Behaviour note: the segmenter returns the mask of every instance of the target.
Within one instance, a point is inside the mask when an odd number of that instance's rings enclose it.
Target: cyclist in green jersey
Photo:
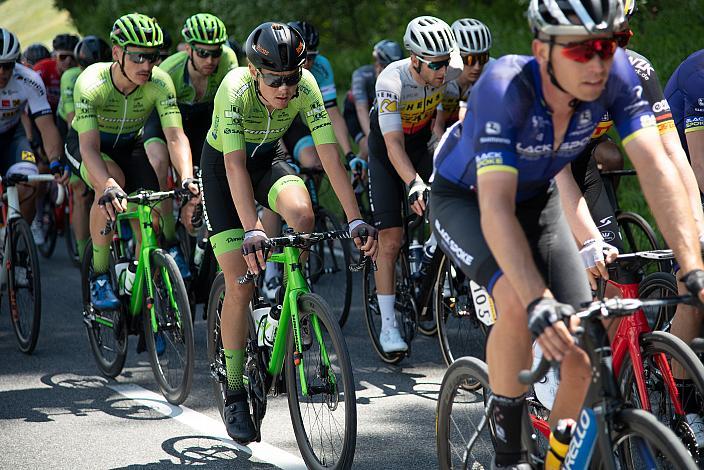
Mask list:
[[[86,68],[94,63],[109,61],[111,56],[110,45],[102,39],[91,35],[84,38],[77,44],[74,50],[74,55],[79,66],[71,68],[62,74],[60,85],[60,97],[57,112],[57,126],[63,140],[65,140],[70,126],[75,115],[75,108],[73,98],[74,87],[80,73]],[[72,191],[73,209],[71,222],[76,241],[78,255],[81,260],[90,236],[89,225],[89,215],[91,200],[91,195],[82,179],[76,175],[71,175],[69,182]]]
[[[159,190],[158,179],[143,150],[139,137],[142,127],[153,110],[157,109],[168,145],[172,162],[182,179],[181,185],[195,193],[199,191],[194,183],[189,142],[183,131],[173,83],[168,74],[154,65],[158,59],[162,36],[161,28],[154,19],[138,13],[131,13],[116,19],[111,32],[113,62],[92,64],[79,76],[74,89],[75,116],[67,136],[66,155],[75,173],[81,176],[85,183],[95,189],[95,197],[90,214],[90,229],[93,245],[93,267],[95,275],[91,282],[91,301],[98,310],[118,308],[119,301],[114,294],[108,275],[110,235],[101,234],[108,218],[114,220],[116,213],[126,210],[125,194],[140,189]]]
[[[295,231],[311,231],[314,219],[310,198],[302,181],[285,161],[278,141],[298,115],[309,128],[324,168],[348,218],[351,234],[357,246],[373,258],[376,253],[375,229],[362,221],[347,174],[338,157],[335,136],[318,87],[311,73],[301,68],[306,56],[306,47],[301,35],[288,25],[277,23],[263,23],[248,36],[245,48],[250,65],[232,70],[223,80],[216,95],[212,123],[201,158],[204,215],[214,253],[224,274],[227,287],[223,303],[221,325],[226,362],[228,385],[224,419],[228,434],[238,442],[248,442],[256,436],[247,401],[247,395],[242,381],[251,285],[239,285],[236,279],[248,270],[258,275],[265,267],[264,242],[268,239],[257,214],[255,201],[281,214]],[[359,237],[363,228],[369,236],[363,246]]]
[[[181,115],[184,132],[188,136],[192,155],[200,155],[209,126],[212,114],[214,97],[220,83],[227,73],[239,64],[233,51],[224,45],[228,39],[225,24],[217,17],[208,13],[200,13],[190,16],[185,20],[181,33],[186,44],[185,51],[177,52],[170,56],[158,66],[172,78],[176,91],[176,99]],[[150,161],[156,172],[161,190],[166,190],[169,168],[169,154],[164,138],[158,113],[153,111],[144,129],[145,148]],[[190,269],[177,240],[171,199],[163,202],[164,233],[169,248],[169,252],[175,260],[184,279],[191,278]],[[190,228],[190,213],[197,200],[192,200],[182,217],[182,221],[186,227]]]

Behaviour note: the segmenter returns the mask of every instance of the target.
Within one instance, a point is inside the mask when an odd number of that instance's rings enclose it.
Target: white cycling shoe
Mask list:
[[[382,331],[380,335],[379,340],[382,349],[385,353],[404,352],[408,350],[408,346],[401,336],[401,335],[397,327],[393,327]]]
[[[701,449],[704,448],[704,418],[698,414],[694,413],[686,414],[686,420],[695,436],[697,444],[697,447]]]

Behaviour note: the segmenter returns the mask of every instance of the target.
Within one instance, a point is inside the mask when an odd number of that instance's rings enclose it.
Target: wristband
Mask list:
[[[348,229],[350,233],[356,228],[361,225],[366,223],[361,219],[353,219],[352,221],[348,222]]]
[[[251,230],[245,231],[244,236],[244,240],[257,236],[262,236],[266,238],[266,234],[263,230],[257,229],[253,229]]]

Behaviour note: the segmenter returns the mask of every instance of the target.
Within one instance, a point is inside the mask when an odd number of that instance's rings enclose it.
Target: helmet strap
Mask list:
[[[195,71],[200,73],[200,72],[196,66],[193,55],[193,48],[189,43],[190,53],[189,60],[192,66]]]
[[[549,46],[550,44],[549,54],[547,66],[547,70],[551,83],[557,88],[564,93],[569,94],[559,83],[557,80],[552,63],[552,57],[553,49],[555,42],[555,36],[550,36]],[[579,105],[579,100],[575,97],[569,104],[571,108],[575,108]]]
[[[125,78],[130,82],[135,85],[138,85],[130,79],[127,75],[124,69],[124,64],[126,57],[126,49],[123,45],[123,52],[121,61],[118,62],[120,70],[120,71]]]

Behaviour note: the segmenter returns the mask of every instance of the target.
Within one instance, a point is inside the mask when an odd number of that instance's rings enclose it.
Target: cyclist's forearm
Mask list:
[[[171,162],[182,180],[193,177],[193,171],[192,158],[190,146],[188,139],[180,128],[169,128],[164,130],[165,137],[167,138],[167,145],[169,152]]]
[[[35,122],[41,134],[44,144],[44,148],[50,161],[56,160],[60,159],[63,154],[63,142],[56,126],[53,121],[53,115],[47,115],[36,118]]]
[[[369,108],[366,103],[356,103],[355,106],[357,117],[361,128],[365,136],[368,136],[370,131],[370,125]]]
[[[331,144],[324,144],[316,147],[319,156],[324,169],[330,181],[330,183],[342,206],[348,221],[356,219],[361,219],[361,215],[356,200],[347,172],[340,162],[335,146]]]
[[[661,136],[665,148],[671,160],[676,167],[687,193],[689,202],[700,235],[704,233],[704,212],[702,209],[699,187],[692,168],[683,149],[676,131],[671,131]]]
[[[556,180],[563,210],[571,230],[580,246],[587,240],[592,239],[598,240],[602,238],[601,234],[592,218],[587,204],[578,186],[575,181],[569,165],[568,165],[556,176]]]
[[[245,231],[261,227],[257,216],[254,196],[251,181],[246,168],[244,152],[235,152],[224,156],[226,173],[230,192],[239,218]],[[234,154],[241,153],[241,157]]]
[[[440,139],[444,133],[446,125],[447,118],[447,114],[445,111],[437,109],[436,118],[434,122],[432,132]]]
[[[348,131],[344,120],[337,106],[335,106],[327,109],[337,141],[344,155],[351,152],[351,146],[349,142]]]

